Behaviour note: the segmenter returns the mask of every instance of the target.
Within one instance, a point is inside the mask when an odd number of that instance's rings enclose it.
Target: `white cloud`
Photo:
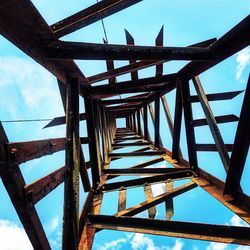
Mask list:
[[[210,243],[208,247],[207,246],[206,250],[226,250],[226,249],[228,245],[228,244],[213,242],[211,243]]]
[[[54,217],[51,221],[51,229],[52,231],[56,230],[59,225],[59,219],[57,215],[56,217]]]
[[[249,64],[250,60],[250,51],[249,47],[247,47],[236,54],[236,60],[237,64],[236,73],[236,79],[239,80],[240,80],[242,74],[246,66]]]
[[[153,195],[154,197],[159,195],[165,193],[165,185],[166,187],[165,183],[157,183],[159,184],[155,184],[151,186],[152,188]]]
[[[230,220],[229,224],[233,226],[243,226],[248,227],[250,226],[239,217],[240,216],[234,215]]]
[[[33,249],[29,240],[23,228],[20,227],[16,224],[10,221],[6,220],[0,220],[0,244],[1,250],[17,250],[15,249],[22,250],[31,250]]]
[[[182,241],[178,239],[178,240],[175,241],[175,244],[172,248],[168,247],[167,246],[167,250],[182,250],[182,249],[184,245]]]
[[[229,244],[219,243],[214,242],[210,243],[208,247],[207,246],[206,250],[250,250],[250,246],[239,246],[235,248],[231,248]]]
[[[146,236],[143,235],[145,234],[136,233],[131,240],[130,245],[131,243],[131,248],[134,250],[146,249],[149,250],[158,250],[159,248],[155,246],[155,245],[152,239]]]
[[[24,110],[28,113],[38,113],[39,110],[46,110],[49,115],[62,111],[62,106],[59,92],[57,89],[55,77],[41,66],[30,59],[15,57],[0,57],[0,83],[1,91],[0,98],[1,100],[0,105],[5,105],[8,111],[13,117],[17,116],[20,111]]]
[[[153,239],[149,237],[139,233],[134,233],[136,234],[132,234],[127,238],[131,240],[130,241],[131,249],[134,250],[182,250],[184,245],[182,241],[179,239],[176,240],[174,246],[170,247],[171,246],[161,245],[157,246],[153,240]]]
[[[98,249],[99,250],[116,250],[120,249],[123,243],[126,243],[126,239],[124,238],[120,238],[118,239],[110,242],[106,242],[103,246],[99,246]]]

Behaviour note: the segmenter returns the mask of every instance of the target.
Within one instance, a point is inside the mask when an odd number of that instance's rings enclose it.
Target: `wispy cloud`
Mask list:
[[[62,108],[59,91],[57,89],[55,77],[38,64],[30,59],[15,57],[0,57],[0,70],[1,104],[5,104],[6,110],[14,117],[19,114],[22,110],[32,114],[37,113],[42,110],[47,112],[48,115],[60,112]]]
[[[0,248],[3,250],[17,250],[15,249],[24,250],[31,250],[33,249],[29,240],[23,228],[20,227],[16,224],[10,221],[6,220],[0,220]]]
[[[136,233],[131,240],[130,245],[131,243],[131,248],[134,250],[146,249],[149,250],[158,250],[161,248],[156,247],[152,239],[144,235],[145,234]]]
[[[242,74],[247,65],[250,63],[250,48],[248,47],[247,47],[236,54],[236,60],[237,64],[236,73],[236,79],[239,80],[240,80]]]
[[[142,250],[182,250],[184,245],[182,241],[178,239],[174,242],[173,246],[167,245],[160,245],[154,242],[153,238],[140,233],[126,233],[126,236],[123,238],[121,238],[108,242],[101,246],[97,244],[95,244],[97,250],[114,250],[123,249]]]
[[[124,243],[126,243],[126,239],[124,238],[120,238],[118,239],[110,242],[106,242],[103,246],[99,246],[98,249],[99,250],[117,250],[121,248]]]
[[[206,249],[207,250],[226,250],[228,245],[228,244],[213,242],[211,243],[210,244]]]

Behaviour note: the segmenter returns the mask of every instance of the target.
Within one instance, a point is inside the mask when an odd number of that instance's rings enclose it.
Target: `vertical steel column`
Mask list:
[[[62,249],[66,250],[68,249],[77,250],[78,246],[79,232],[79,226],[78,222],[79,214],[79,177],[80,155],[79,127],[79,85],[78,78],[71,78],[67,83],[66,108],[66,141],[67,139],[66,148],[65,178],[64,195],[63,224],[63,228]]]
[[[124,119],[126,119],[126,128],[129,128],[129,120],[128,116]]]
[[[139,110],[135,113],[137,114],[137,119],[138,129],[138,133],[141,137],[142,136],[141,123],[140,114]]]
[[[197,155],[195,146],[196,146],[195,138],[195,134],[193,124],[193,118],[191,102],[190,93],[189,82],[188,80],[184,80],[181,85],[182,91],[183,103],[186,132],[188,151],[189,158],[190,168],[194,170],[197,170],[198,166]]]
[[[155,101],[155,147],[159,148],[160,144],[160,99],[159,95],[157,95]]]
[[[180,139],[181,129],[182,111],[182,89],[181,84],[183,83],[179,80],[177,80],[176,85],[176,90],[175,109],[174,124],[173,135],[172,154],[172,158],[178,160],[179,158],[179,149]]]
[[[107,134],[106,136],[107,130],[105,122],[104,114],[104,110],[103,106],[100,106],[100,115],[102,127],[102,146],[103,154],[104,162],[106,162],[108,157],[108,153],[107,146],[108,145],[107,138]]]
[[[96,187],[100,182],[101,165],[100,152],[98,137],[98,136],[95,119],[95,114],[93,105],[91,97],[87,95],[84,99],[85,105],[85,110],[88,115],[88,118],[86,122],[87,126],[88,136],[90,140],[89,145],[89,151],[90,161],[92,164],[91,168],[92,174],[92,178],[93,186]]]
[[[143,116],[144,122],[144,136],[145,140],[149,140],[148,129],[148,118],[147,105],[145,102],[143,106],[143,110],[144,118]]]
[[[134,128],[134,132],[137,132],[136,120],[136,116],[134,112],[133,114],[133,120]]]

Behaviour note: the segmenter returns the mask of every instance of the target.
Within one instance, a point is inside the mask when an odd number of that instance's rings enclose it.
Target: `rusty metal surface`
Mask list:
[[[243,193],[240,183],[249,146],[249,88],[247,88],[240,118],[232,114],[215,116],[207,102],[230,100],[239,95],[243,91],[236,91],[206,94],[197,76],[250,44],[249,15],[219,39],[212,39],[186,47],[163,47],[164,30],[162,26],[155,41],[155,46],[136,46],[132,35],[125,29],[126,45],[101,44],[59,41],[58,38],[87,26],[141,1],[142,0],[103,0],[49,27],[30,0],[11,1],[3,0],[0,4],[2,15],[0,15],[0,33],[11,42],[57,77],[59,89],[67,116],[55,117],[45,128],[67,123],[67,137],[34,141],[9,143],[1,125],[0,128],[0,176],[34,249],[51,249],[34,205],[63,182],[65,183],[63,233],[63,249],[92,249],[95,233],[103,229],[121,230],[138,233],[146,233],[176,237],[250,245],[250,228],[226,226],[187,222],[169,221],[173,214],[173,197],[199,186],[208,193],[245,221],[250,224],[250,197]],[[51,154],[66,149],[65,167],[60,168],[26,186],[18,164]],[[197,151],[218,151],[228,173],[225,183],[201,168],[197,160]],[[107,71],[86,78],[72,59],[106,60]],[[100,215],[104,193],[120,190],[117,203],[118,213],[113,216]],[[160,97],[173,141],[172,153],[162,146],[161,134]],[[234,144],[224,144],[217,123],[239,122]],[[127,201],[126,188],[144,187],[146,197],[144,201],[129,208],[125,207]],[[216,144],[200,144],[196,142],[194,127],[208,125],[212,132]],[[124,168],[110,168],[110,163],[121,158],[159,156],[154,159]],[[176,73],[163,75],[163,64],[170,60],[193,60]],[[189,161],[182,159],[180,147],[180,139],[183,108]],[[174,123],[173,123],[165,95],[177,88]],[[84,191],[89,192],[79,217],[79,175],[82,180]],[[201,104],[207,119],[193,119],[193,103]],[[139,79],[138,70],[152,66],[156,68],[155,76]],[[167,216],[165,221],[153,219],[157,212],[157,205],[164,202]],[[166,192],[153,198],[151,186],[154,183],[164,183]],[[88,137],[79,138],[79,120],[86,120]],[[147,106],[153,120],[154,144],[150,141]],[[180,179],[192,179],[191,183],[175,188],[173,182]],[[79,93],[84,99],[86,113],[79,114]],[[85,156],[80,144],[89,144],[89,161],[85,163]],[[117,82],[116,77],[128,73],[132,76],[130,81]],[[150,219],[135,218],[130,217],[147,210]],[[125,128],[117,128],[116,118],[126,118]],[[116,68],[114,60],[128,60],[130,64]],[[190,95],[189,82],[193,78],[197,95]],[[174,168],[153,166],[151,165],[166,161]],[[123,181],[107,183],[110,179],[123,176]],[[94,86],[89,85],[107,79],[110,83]],[[133,146],[142,147],[134,151],[127,149]],[[140,175],[138,179],[128,179],[132,175]],[[91,171],[92,182],[89,181],[88,167]],[[118,149],[126,149],[122,153],[112,152]],[[132,94],[127,96],[113,97],[122,94]],[[232,150],[232,158],[228,157]]]

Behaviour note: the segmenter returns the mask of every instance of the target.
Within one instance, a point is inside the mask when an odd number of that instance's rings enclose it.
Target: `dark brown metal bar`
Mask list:
[[[155,130],[155,114],[153,110],[153,108],[151,103],[149,103],[148,106],[150,114],[150,116]],[[160,134],[159,135],[159,144],[162,146],[163,145],[162,140]]]
[[[45,126],[44,125],[43,129],[45,128],[52,127],[64,124],[66,124],[66,116],[60,116],[62,117],[57,117],[55,118],[51,121]],[[85,113],[81,113],[79,116],[79,120],[82,121],[82,120],[86,120],[87,117]]]
[[[160,144],[160,98],[158,95],[155,100],[155,127],[154,125],[155,129],[155,139],[154,143],[155,147],[159,148]]]
[[[125,33],[127,45],[135,45],[134,40],[134,39],[130,33],[125,29]],[[133,71],[129,74],[131,74],[131,80],[138,80],[138,71]],[[135,60],[131,60],[130,59],[129,64],[133,64],[137,62]]]
[[[142,102],[147,100],[147,96],[143,97],[140,98],[140,97],[122,99],[118,99],[104,100],[99,101],[99,105],[110,105],[123,103],[127,103]]]
[[[149,87],[159,87],[159,83],[161,88],[165,88],[164,83],[166,84],[168,82],[172,81],[176,79],[176,74],[168,74],[170,75],[165,75],[157,77],[152,77],[135,80],[120,82],[114,85],[107,84],[94,87],[88,90],[89,94],[96,94],[94,95],[102,94],[100,95],[107,94],[118,93],[122,93],[122,91],[132,89],[132,93],[136,89],[143,90],[143,88],[148,88],[150,91]],[[119,84],[119,90],[117,87],[117,84]],[[116,88],[118,89],[114,89],[114,88]]]
[[[249,132],[250,122],[250,117],[249,113],[250,107],[250,77],[249,75],[245,96],[243,102],[239,121],[234,142],[234,145],[229,166],[228,172],[225,185],[224,193],[234,195],[232,196],[237,197],[240,189],[240,183],[246,160],[249,149],[250,136]]]
[[[227,173],[228,169],[230,160],[229,155],[218,127],[214,116],[211,109],[200,81],[198,76],[194,78],[193,79],[193,83],[197,93],[200,102],[204,112],[208,124],[216,146],[218,151],[225,170]]]
[[[115,143],[111,146],[113,146],[113,148],[120,147],[126,147],[137,146],[141,146],[148,145],[151,143],[147,142],[135,142],[131,143],[118,143],[120,144]]]
[[[155,45],[158,46],[163,47],[163,41],[164,29],[163,31],[164,26],[162,26],[160,32],[159,32],[155,41]],[[154,75],[159,76],[163,74],[163,63],[156,65],[156,74]]]
[[[215,120],[217,124],[220,123],[224,123],[235,122],[239,120],[239,119],[236,115],[230,114],[232,115],[226,115],[218,116],[214,117]],[[208,125],[207,119],[197,119],[193,121],[193,126],[201,126]]]
[[[114,70],[114,61],[112,60],[106,60],[106,63],[107,71]],[[115,84],[116,82],[116,78],[114,77],[108,79],[109,84]],[[108,44],[108,40],[107,42],[104,38],[103,40],[104,44]]]
[[[195,147],[197,151],[214,151],[218,152],[218,150],[216,144],[196,144]],[[233,144],[224,144],[226,149],[228,152],[232,151],[233,147]]]
[[[145,233],[159,235],[169,236],[173,237],[195,239],[199,240],[214,241],[218,242],[239,244],[246,245],[250,245],[250,237],[249,239],[250,229],[247,227],[239,227],[233,226],[215,225],[198,223],[184,222],[174,221],[156,220],[123,216],[117,217],[118,216],[96,215],[89,215],[89,220],[93,227],[101,229],[119,230],[136,233]]]
[[[190,97],[189,81],[185,80],[187,81],[182,81],[181,87],[182,89],[183,106],[184,110],[185,125],[186,131],[186,136],[188,151],[189,158],[190,168],[194,170],[197,170],[198,166],[197,155],[195,147],[195,134],[193,124],[193,119],[191,102]]]
[[[188,47],[166,47],[144,46],[120,45],[108,44],[86,43],[78,42],[55,41],[49,43],[46,49],[46,54],[47,58],[54,59],[70,59],[93,60],[213,60],[214,56],[213,52],[210,48]]]
[[[42,157],[42,156],[49,155],[54,153],[65,149],[66,142],[66,138],[56,138],[54,139],[50,139],[34,141],[21,142],[7,143],[6,146],[12,160],[17,164],[23,163],[30,160]],[[81,144],[85,144],[89,142],[89,138],[87,137],[82,137],[81,140]]]
[[[153,66],[156,66],[164,63],[167,60],[156,61],[152,61],[148,60],[150,61],[141,61],[114,69],[114,70],[101,73],[87,78],[90,83],[94,83],[103,80],[108,79],[112,77],[122,75],[127,73],[131,73],[133,71],[137,71],[137,70]],[[217,39],[213,38],[197,44],[190,45],[190,47],[206,47],[216,41],[216,40]]]
[[[165,151],[163,150],[158,150],[156,151],[141,152],[137,152],[115,153],[111,153],[110,152],[109,157],[113,158],[117,158],[118,156],[118,158],[129,157],[139,157],[152,156],[165,154]]]
[[[137,118],[138,130],[138,135],[140,136],[144,136],[142,135],[141,122],[140,116],[140,112],[139,109],[136,113]]]
[[[121,187],[128,188],[140,186],[145,184],[146,183],[158,183],[163,181],[167,181],[169,179],[182,179],[189,178],[193,176],[193,172],[189,170],[184,170],[182,171],[181,171],[165,174],[158,175],[149,177],[145,177],[131,180],[116,182],[112,183],[108,183],[101,186],[100,189],[103,192],[112,191],[120,189]]]
[[[81,147],[80,145],[80,166],[79,170],[80,174],[83,187],[85,192],[86,192],[90,191],[91,187],[88,174],[87,169],[87,163],[86,165],[85,160],[82,148]]]
[[[105,72],[95,75],[91,76],[87,78],[90,83],[92,84],[102,80],[108,79],[117,76],[122,75],[127,73],[131,73],[140,69],[141,69],[153,66],[160,64],[161,64],[165,61],[154,61],[148,60],[150,61],[141,61],[135,62],[132,64],[131,64],[117,68],[116,69]]]
[[[63,220],[62,245],[62,249],[72,249],[78,250],[79,232],[79,179],[80,157],[79,122],[79,85],[78,78],[71,78],[67,84],[66,107],[66,137],[67,141],[66,145],[65,162],[65,174],[64,197]]]
[[[86,125],[87,125],[88,137],[90,138],[89,147],[89,152],[90,160],[92,164],[91,171],[92,169],[92,180],[93,186],[95,186],[99,184],[100,180],[101,166],[100,151],[99,146],[97,142],[97,137],[98,135],[95,126],[96,121],[95,120],[93,102],[92,104],[92,99],[90,96],[86,96],[84,99],[85,106],[85,110],[87,114],[91,114],[88,119]]]
[[[226,100],[230,100],[242,93],[244,91],[235,91],[231,92],[218,93],[212,94],[207,94],[206,96],[209,102],[210,101],[215,101]],[[191,96],[191,101],[192,103],[199,102],[199,97],[197,96]]]
[[[112,15],[141,1],[142,0],[103,0],[94,4],[87,8],[52,25],[51,24],[51,28],[57,38],[61,37],[71,33],[81,28],[85,27],[111,15]]]
[[[144,104],[143,107],[143,115],[144,131],[144,136],[145,140],[149,140],[149,136],[148,125],[148,117],[147,104]]]
[[[162,174],[175,173],[187,170],[188,172],[189,168],[177,168],[179,169],[173,168],[147,168],[129,167],[131,168],[115,169],[104,169],[102,173],[114,176],[112,175],[157,175]]]
[[[61,184],[64,180],[65,170],[65,166],[54,171],[48,175],[41,178],[31,184],[27,185],[24,187],[29,205],[29,206],[33,206],[44,197],[49,193],[52,191]]]

